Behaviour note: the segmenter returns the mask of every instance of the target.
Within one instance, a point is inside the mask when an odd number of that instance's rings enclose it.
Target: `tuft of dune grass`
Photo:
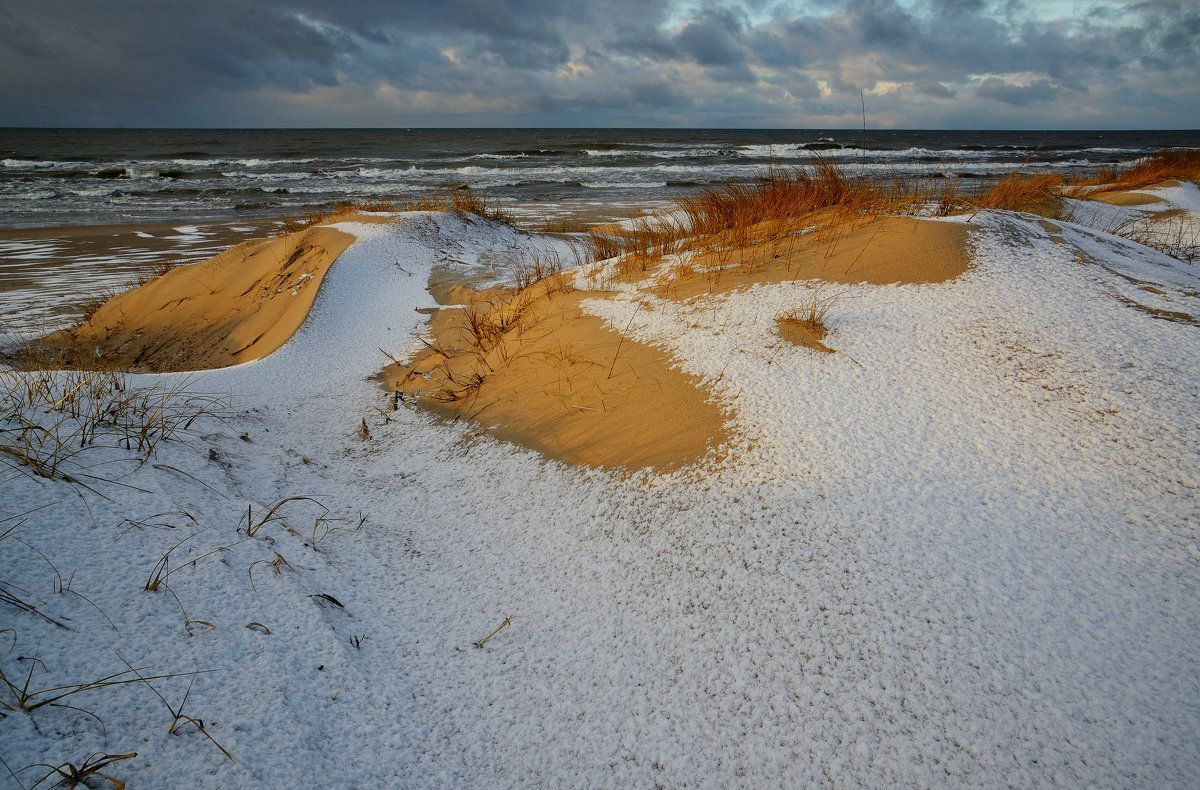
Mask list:
[[[997,209],[1011,211],[1036,213],[1052,218],[1058,215],[1062,196],[1063,178],[1057,174],[1039,174],[1035,175],[1015,175],[1005,179],[969,202],[977,209]]]
[[[849,211],[870,211],[879,202],[879,190],[875,183],[850,179],[839,166],[817,157],[812,165],[787,168],[773,167],[764,175],[749,183],[727,183],[706,188],[697,194],[680,198],[677,205],[686,218],[685,224],[693,234],[706,236],[772,221],[798,218],[822,208],[837,206]]]
[[[1173,180],[1200,181],[1200,149],[1186,149],[1177,151],[1163,151],[1143,159],[1123,168],[1102,168],[1093,175],[1072,184],[1072,196],[1085,196],[1089,194],[1137,189]]]

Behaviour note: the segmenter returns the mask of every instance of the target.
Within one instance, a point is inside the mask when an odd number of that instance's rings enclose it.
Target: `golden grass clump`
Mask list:
[[[1092,192],[1104,192],[1137,189],[1172,180],[1200,181],[1200,149],[1185,149],[1177,151],[1163,151],[1141,160],[1125,168],[1103,168],[1095,174],[1073,185],[1076,191],[1092,186],[1097,188]]]
[[[970,201],[977,209],[997,209],[1011,211],[1036,213],[1051,217],[1058,216],[1064,178],[1057,174],[1042,174],[1022,176],[1015,173]]]
[[[773,220],[797,218],[818,209],[838,206],[852,211],[864,209],[872,204],[876,191],[874,185],[851,180],[837,165],[818,158],[811,167],[772,168],[764,175],[747,184],[728,183],[708,188],[697,194],[679,199],[677,205],[687,218],[685,225],[693,235],[707,236]]]
[[[618,257],[624,254],[628,247],[626,240],[623,236],[612,233],[603,233],[592,230],[588,232],[584,240],[585,253],[589,261],[602,261]]]
[[[450,321],[451,331],[445,333],[451,342],[437,345],[426,343],[427,351],[411,365],[405,366],[392,358],[396,366],[408,368],[401,385],[413,383],[411,391],[425,389],[413,382],[425,374],[436,383],[424,393],[434,401],[447,404],[473,400],[488,377],[512,362],[515,347],[520,345],[520,337],[536,320],[533,309],[535,302],[572,290],[568,279],[562,275],[563,264],[557,253],[532,253],[512,266],[513,289],[492,289],[462,306],[445,309],[444,314]]]
[[[823,316],[818,316],[808,311],[791,311],[776,318],[778,334],[789,342],[822,352],[833,353],[834,349],[830,348],[823,342],[828,329],[824,322]]]
[[[825,294],[819,289],[794,307],[778,312],[775,317],[777,334],[791,343],[825,353],[836,353],[836,350],[826,345],[824,341],[830,327],[830,312],[840,299],[840,294]]]

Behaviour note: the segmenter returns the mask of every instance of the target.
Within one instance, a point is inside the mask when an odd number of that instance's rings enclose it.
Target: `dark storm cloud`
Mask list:
[[[342,124],[551,123],[582,125],[638,121],[704,125],[733,118],[746,125],[853,124],[863,95],[879,122],[908,126],[996,124],[996,119],[1019,118],[1021,126],[1086,118],[1089,124],[1199,126],[1200,8],[1185,0],[1038,2],[1019,0],[316,0],[86,0],[0,0],[0,114],[11,123],[202,124],[324,124]],[[1141,116],[1125,120],[1125,106],[1137,104]]]
[[[984,98],[993,99],[1018,107],[1027,105],[1034,102],[1046,102],[1055,100],[1060,95],[1060,90],[1047,81],[1040,80],[1027,85],[1014,85],[997,78],[988,78],[980,83],[977,90],[977,95]]]
[[[680,51],[704,66],[720,66],[743,65],[744,55],[741,44],[738,40],[742,29],[742,20],[728,8],[722,8],[705,13],[701,18],[688,22],[674,38],[674,42]]]
[[[945,86],[939,83],[926,83],[915,86],[917,91],[926,95],[937,98],[953,98],[956,94]]]
[[[50,50],[37,31],[23,21],[10,10],[0,7],[0,47],[25,56],[36,58],[48,55]]]
[[[887,47],[905,47],[920,35],[919,26],[911,15],[892,0],[851,0],[846,7],[845,14],[849,25],[856,30],[864,43],[871,44],[881,44]]]

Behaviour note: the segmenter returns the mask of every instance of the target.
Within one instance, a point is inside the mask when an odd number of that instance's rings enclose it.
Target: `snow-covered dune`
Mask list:
[[[122,446],[87,448],[72,475],[97,491],[13,469],[0,475],[0,531],[21,523],[0,544],[0,583],[38,612],[2,606],[0,668],[19,691],[80,684],[135,668],[156,680],[85,690],[27,713],[1,688],[0,756],[26,787],[61,762],[138,752],[102,770],[134,787],[965,786],[1187,787],[1200,772],[1200,544],[1200,278],[1193,267],[1085,225],[986,211],[968,221],[970,270],[953,280],[933,284],[828,286],[815,281],[770,283],[678,301],[629,287],[593,296],[583,307],[633,339],[665,349],[728,410],[730,438],[706,463],[663,474],[569,467],[396,401],[371,378],[394,356],[412,353],[434,302],[426,287],[435,266],[479,275],[560,243],[459,214],[411,213],[391,224],[338,224],[358,238],[327,273],[305,325],[277,352],[259,361],[183,379],[190,390],[230,396],[228,415],[196,421],[186,443],[164,442],[144,464]],[[774,331],[776,315],[816,294],[833,295],[827,355],[783,341]],[[182,377],[135,376],[141,385]]]

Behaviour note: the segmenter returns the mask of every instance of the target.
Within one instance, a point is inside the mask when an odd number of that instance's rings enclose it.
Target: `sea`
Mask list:
[[[999,176],[1018,168],[1069,174],[1132,161],[1155,151],[1200,146],[1200,131],[888,131],[869,129],[827,130],[475,129],[155,130],[92,129],[0,129],[0,229],[76,225],[232,221],[292,215],[352,198],[411,200],[438,188],[470,186],[485,199],[522,217],[580,212],[623,213],[631,206],[660,206],[691,190],[718,182],[749,180],[773,167],[803,164],[817,155],[864,176],[983,178]]]
[[[801,166],[820,158],[841,165],[850,176],[867,178],[996,180],[1016,170],[1074,175],[1135,161],[1157,151],[1200,147],[1200,131],[937,131],[867,129],[692,130],[674,129],[307,129],[201,130],[0,128],[0,335],[32,336],[72,324],[88,304],[146,277],[166,261],[181,263],[204,259],[239,241],[272,233],[284,219],[353,199],[404,204],[439,190],[469,187],[488,204],[529,227],[610,221],[669,207],[674,199],[713,184],[749,181],[773,168]]]

